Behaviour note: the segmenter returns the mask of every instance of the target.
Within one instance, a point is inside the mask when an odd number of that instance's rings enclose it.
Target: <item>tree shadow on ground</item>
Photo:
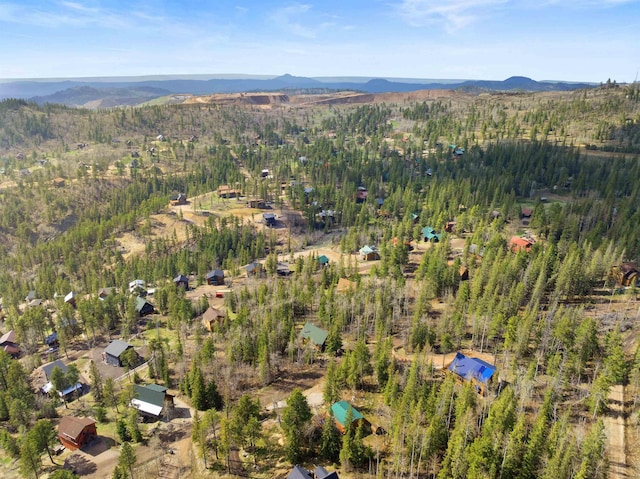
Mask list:
[[[74,454],[66,459],[64,466],[64,468],[70,470],[76,474],[81,476],[84,475],[89,475],[97,472],[97,465],[85,457],[78,454]]]

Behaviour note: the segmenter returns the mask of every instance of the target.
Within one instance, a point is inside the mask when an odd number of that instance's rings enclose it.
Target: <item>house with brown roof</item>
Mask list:
[[[92,419],[81,417],[66,416],[61,419],[58,428],[58,438],[65,447],[71,450],[76,450],[81,448],[92,440],[97,434],[96,421]]]
[[[530,252],[533,245],[533,242],[526,238],[515,236],[510,239],[509,244],[510,249],[514,252],[518,252],[523,251]]]
[[[246,206],[249,208],[251,208],[266,209],[267,207],[265,200],[261,199],[251,199],[247,201]]]
[[[524,207],[525,206],[521,207],[521,217],[524,218],[529,218],[531,217],[533,213],[533,209],[532,208]]]
[[[1,337],[0,338],[0,348],[5,350],[8,354],[14,358],[17,358],[20,354],[20,349],[16,341],[16,336],[14,331],[10,330]]]
[[[227,185],[220,185],[217,190],[217,193],[218,197],[223,198],[234,198],[238,196],[238,192],[234,189]]]
[[[632,262],[625,262],[618,266],[613,266],[611,270],[611,275],[617,282],[621,286],[635,286],[639,284],[640,280],[640,270],[637,264]]]
[[[210,332],[214,330],[214,326],[224,321],[226,314],[222,311],[212,307],[209,307],[205,312],[202,317],[202,323],[205,328]]]

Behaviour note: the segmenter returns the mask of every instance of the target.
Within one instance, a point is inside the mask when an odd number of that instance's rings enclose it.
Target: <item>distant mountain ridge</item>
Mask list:
[[[204,80],[192,79],[157,79],[153,80],[119,79],[115,81],[101,80],[19,80],[0,83],[0,99],[7,98],[31,99],[40,103],[52,102],[78,106],[105,99],[105,106],[111,106],[135,104],[135,99],[140,97],[139,103],[158,97],[170,94],[186,94],[203,95],[207,94],[306,89],[351,90],[369,93],[404,92],[439,89],[457,89],[499,91],[562,91],[594,87],[591,83],[539,82],[526,77],[515,76],[502,81],[468,80],[455,83],[450,81],[425,83],[394,81],[383,79],[372,79],[365,81],[328,81],[287,74],[272,78],[216,78]]]
[[[78,106],[106,108],[120,106],[133,106],[158,97],[170,94],[171,92],[167,90],[153,87],[142,86],[125,88],[97,88],[89,86],[78,86],[56,92],[50,95],[33,97],[29,99],[39,104],[50,103],[56,103],[71,106]]]

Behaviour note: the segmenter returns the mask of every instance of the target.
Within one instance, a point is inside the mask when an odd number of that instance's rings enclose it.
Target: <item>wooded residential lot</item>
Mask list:
[[[357,102],[344,92],[288,100],[250,101],[251,95],[189,97],[189,103],[92,110],[14,100],[0,101],[0,476],[9,478],[298,477],[590,479],[640,477],[640,373],[638,281],[640,277],[640,90],[637,84],[605,86],[566,92],[483,93],[440,91],[368,95]]]

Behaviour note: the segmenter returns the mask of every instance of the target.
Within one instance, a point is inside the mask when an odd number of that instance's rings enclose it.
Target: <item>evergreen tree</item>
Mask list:
[[[121,443],[127,442],[131,440],[130,432],[124,419],[118,419],[116,425],[116,429],[117,435]]]
[[[91,391],[94,398],[97,403],[102,404],[103,400],[103,378],[100,372],[95,364],[93,360],[90,363],[90,368],[89,372],[91,383]]]
[[[206,385],[203,374],[199,367],[194,365],[191,374],[191,398],[193,407],[199,411],[203,411],[207,409]]]
[[[303,437],[303,430],[305,425],[311,420],[312,414],[307,399],[302,393],[300,389],[295,388],[287,400],[287,404],[283,410],[281,423],[285,436],[285,452],[287,459],[293,464],[297,463],[302,456],[302,447],[304,446]]]
[[[219,392],[215,381],[212,378],[207,384],[205,393],[207,409],[221,410],[224,404],[223,399]]]
[[[142,434],[139,427],[139,418],[138,409],[131,407],[128,412],[127,417],[127,428],[132,441],[137,443],[142,441]]]
[[[329,361],[325,378],[323,393],[323,398],[325,403],[330,405],[339,400],[340,396],[340,387],[338,375],[338,368],[334,359],[332,357]]]
[[[593,425],[589,431],[582,444],[580,453],[581,461],[578,471],[576,475],[576,479],[602,479],[607,478],[608,466],[605,454],[606,439],[603,422],[600,420]]]
[[[118,466],[122,471],[127,472],[130,477],[133,478],[133,466],[135,465],[137,458],[132,446],[128,442],[124,442],[122,445],[118,462]]]
[[[52,448],[58,441],[57,434],[50,420],[46,419],[39,419],[29,432],[28,435],[32,437],[37,448],[40,453],[46,452],[48,455],[51,463],[55,463],[52,456]]]
[[[42,467],[41,456],[36,439],[31,435],[26,435],[23,440],[20,449],[20,471],[24,477],[34,477],[38,479],[40,471]]]
[[[330,462],[335,462],[339,459],[341,446],[341,436],[335,424],[335,418],[332,409],[330,408],[327,416],[324,421],[320,442],[320,448],[319,452],[321,457]]]
[[[117,413],[119,412],[118,407],[118,400],[116,391],[115,386],[115,381],[111,378],[107,378],[104,383],[103,392],[103,402],[106,407],[115,407]]]

